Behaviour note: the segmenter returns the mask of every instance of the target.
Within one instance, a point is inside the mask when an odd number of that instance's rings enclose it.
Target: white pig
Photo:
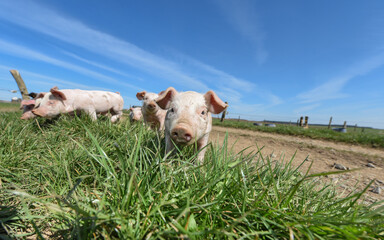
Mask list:
[[[111,122],[116,122],[122,115],[122,111],[124,102],[120,94],[106,91],[88,91],[76,89],[66,89],[60,90],[56,87],[54,87],[42,99],[40,104],[31,111],[36,115],[47,118],[52,118],[58,116],[59,114],[66,113],[73,114],[74,112],[83,111],[88,114],[93,120],[97,120],[97,113],[104,113],[111,112]]]
[[[170,87],[160,95],[156,100],[157,104],[164,109],[168,109],[165,120],[165,132],[166,152],[170,152],[174,149],[174,145],[183,146],[197,143],[197,147],[200,152],[198,154],[198,160],[201,164],[205,154],[206,148],[204,148],[208,143],[209,135],[212,128],[212,118],[211,113],[218,114],[227,108],[228,105],[223,102],[212,90],[204,94],[191,91],[183,92],[177,92],[174,88]]]
[[[134,106],[136,107],[131,107],[130,110],[130,118],[131,122],[136,121],[140,121],[143,117],[141,107],[140,107]]]
[[[157,104],[155,100],[159,95],[155,93],[151,93],[144,91],[140,92],[139,91],[136,95],[137,99],[142,100],[143,100],[142,110],[143,118],[145,123],[150,126],[151,129],[155,129],[162,130],[164,129],[164,121],[167,111],[160,108]]]

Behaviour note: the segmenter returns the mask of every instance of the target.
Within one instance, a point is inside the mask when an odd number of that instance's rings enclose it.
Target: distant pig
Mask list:
[[[142,100],[143,100],[143,104],[141,110],[142,110],[143,118],[145,123],[150,126],[151,129],[155,129],[162,130],[164,129],[164,121],[167,111],[160,108],[157,104],[155,100],[159,95],[155,93],[151,93],[144,91],[140,92],[139,91],[136,95],[137,99]]]
[[[174,149],[174,145],[183,146],[196,143],[199,151],[198,160],[200,163],[203,161],[206,149],[205,147],[208,143],[209,135],[212,128],[212,118],[211,113],[218,114],[227,108],[228,105],[223,102],[213,91],[208,91],[207,93],[203,94],[191,91],[183,92],[177,92],[174,88],[170,87],[160,95],[156,100],[157,104],[163,109],[168,109],[165,120],[165,132],[166,152],[170,152]]]
[[[140,121],[143,117],[141,107],[140,107],[135,106],[130,108],[130,118],[131,122],[136,121]]]
[[[40,94],[33,93],[29,94],[29,95],[34,97],[34,99],[28,100],[22,100],[21,103],[20,109],[24,110],[23,111],[23,115],[22,113],[21,119],[25,120],[35,118],[36,116],[32,111],[35,107],[35,106],[39,105],[45,93],[38,93]]]
[[[106,91],[88,91],[76,89],[66,89],[60,90],[56,87],[54,87],[46,94],[41,101],[41,103],[32,110],[33,114],[47,118],[53,118],[61,114],[66,113],[73,114],[74,112],[83,111],[89,115],[93,120],[97,120],[97,113],[104,113],[111,112],[111,122],[116,122],[122,115],[122,111],[124,103],[120,94]]]

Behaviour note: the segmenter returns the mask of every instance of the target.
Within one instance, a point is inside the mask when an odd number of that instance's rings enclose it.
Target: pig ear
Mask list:
[[[57,87],[52,87],[54,88],[51,88],[50,92],[55,96],[62,99],[63,100],[67,100],[67,99],[64,93],[60,91],[59,91]]]
[[[209,111],[215,114],[219,114],[220,113],[228,107],[228,105],[221,100],[216,94],[214,91],[210,90],[204,95],[207,106]]]
[[[158,104],[160,108],[164,109],[168,109],[172,100],[177,93],[179,93],[172,87],[170,87],[166,90],[161,92],[158,98],[155,100],[157,104]]]
[[[45,95],[45,93],[43,92],[39,93],[38,93],[36,97],[33,99],[43,98]]]
[[[137,99],[139,100],[143,100],[146,93],[146,91],[141,91],[143,92],[138,92],[136,95]]]

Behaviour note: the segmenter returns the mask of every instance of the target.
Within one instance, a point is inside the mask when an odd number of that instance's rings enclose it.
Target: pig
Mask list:
[[[132,122],[136,121],[140,121],[143,117],[141,107],[134,106],[130,108],[130,121]]]
[[[110,118],[112,122],[116,122],[121,117],[124,103],[123,98],[117,93],[102,91],[89,91],[77,89],[66,89],[60,90],[56,87],[53,87],[42,99],[39,105],[32,110],[33,114],[47,118],[54,118],[60,114],[67,113],[72,114],[79,111],[83,111],[89,115],[93,120],[97,120],[97,113],[102,113],[104,114],[110,112],[112,116]]]
[[[142,100],[143,102],[142,108],[141,108],[143,116],[144,121],[151,129],[164,130],[164,121],[167,111],[160,108],[155,101],[155,100],[159,95],[155,93],[145,92],[147,91],[141,91],[143,92],[138,92],[136,95],[137,99]]]
[[[35,107],[35,106],[39,105],[45,93],[41,92],[43,93],[35,94],[37,93],[31,93],[28,95],[32,97],[35,99],[27,100],[22,100],[21,103],[20,109],[24,110],[23,111],[23,115],[22,113],[21,119],[26,120],[31,119],[36,117],[36,116],[32,111]]]
[[[167,109],[167,112],[164,125],[165,125],[165,136],[166,152],[174,151],[175,145],[182,147],[186,145],[197,144],[197,149],[199,152],[197,158],[198,162],[202,164],[206,150],[205,146],[208,144],[209,135],[212,128],[212,118],[211,113],[218,114],[225,110],[229,106],[217,96],[215,92],[211,90],[203,94],[192,91],[182,92],[178,92],[172,87],[170,87],[160,95],[156,100],[156,102],[160,108]]]

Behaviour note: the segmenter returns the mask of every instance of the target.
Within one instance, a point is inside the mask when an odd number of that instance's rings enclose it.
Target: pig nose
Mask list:
[[[186,142],[190,142],[192,139],[192,134],[190,130],[185,127],[176,127],[172,130],[171,135],[172,139],[176,141],[178,140],[179,141],[181,140]]]
[[[152,102],[148,104],[148,106],[151,110],[152,109],[156,108],[156,104],[153,102]]]

